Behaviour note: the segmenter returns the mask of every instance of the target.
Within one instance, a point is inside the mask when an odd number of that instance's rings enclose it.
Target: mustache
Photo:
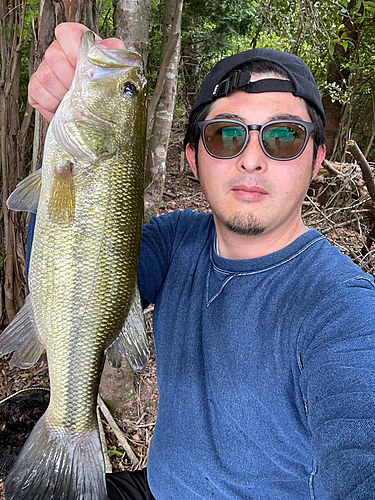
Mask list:
[[[231,189],[239,185],[242,185],[251,187],[256,186],[263,189],[272,195],[273,189],[273,185],[262,177],[258,175],[254,174],[243,173],[233,178],[226,182],[226,188]]]

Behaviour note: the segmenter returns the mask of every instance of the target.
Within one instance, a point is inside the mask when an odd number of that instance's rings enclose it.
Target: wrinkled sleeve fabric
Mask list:
[[[309,310],[299,338],[298,352],[301,372],[300,377],[301,389],[305,404],[314,458],[322,484],[327,492],[329,500],[366,500],[375,499],[375,289],[370,277],[366,278],[361,275],[329,289],[313,310]]]
[[[143,229],[137,277],[143,307],[155,302],[169,268],[172,259],[176,249],[183,238],[187,228],[195,214],[191,210],[180,211],[176,210],[173,212],[165,214],[158,217],[152,217],[148,223],[144,225]]]

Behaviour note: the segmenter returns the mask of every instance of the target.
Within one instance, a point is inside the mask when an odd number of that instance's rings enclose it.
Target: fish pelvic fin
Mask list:
[[[50,426],[48,422],[48,409],[35,426],[21,451],[15,464],[9,473],[4,484],[4,494],[7,500],[103,500],[107,498],[106,491],[104,462],[97,428],[77,435],[66,430],[58,430]]]
[[[125,357],[133,370],[141,370],[146,364],[149,358],[150,353],[149,348],[144,318],[138,287],[136,287],[134,297],[126,320],[119,335],[113,343],[107,348],[106,353],[109,363],[113,367],[118,369],[121,365],[122,357]]]
[[[29,368],[37,362],[45,347],[38,333],[31,304],[30,295],[28,295],[23,306],[17,314],[14,319],[6,328],[0,336],[0,357],[11,352],[15,351],[10,361],[10,367],[16,366],[20,368]]]
[[[36,213],[38,206],[42,181],[42,175],[41,168],[21,181],[16,188],[11,194],[6,202],[9,209],[15,211],[26,211]]]
[[[56,168],[53,175],[52,185],[48,207],[49,217],[55,222],[67,226],[71,226],[73,222],[75,209],[75,202],[73,178],[72,171],[73,165],[71,162],[67,162],[63,167],[58,169]]]

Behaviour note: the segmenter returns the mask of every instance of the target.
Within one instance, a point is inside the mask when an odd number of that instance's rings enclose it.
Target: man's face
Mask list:
[[[313,140],[311,136],[303,153],[297,159],[286,161],[272,160],[263,153],[258,140],[258,131],[251,131],[249,143],[240,155],[231,159],[217,159],[207,153],[200,138],[198,153],[198,167],[195,163],[194,153],[188,145],[186,155],[194,173],[199,179],[203,190],[212,209],[217,230],[250,236],[262,234],[267,235],[274,234],[276,238],[293,228],[301,227],[301,209],[312,175],[315,176],[324,157],[324,147],[319,148],[316,164],[312,168],[313,148]],[[263,124],[271,120],[284,119],[295,119],[311,122],[304,100],[289,93],[270,92],[258,94],[250,94],[240,91],[235,91],[226,97],[220,98],[213,103],[206,119],[225,118],[237,119],[247,124]]]

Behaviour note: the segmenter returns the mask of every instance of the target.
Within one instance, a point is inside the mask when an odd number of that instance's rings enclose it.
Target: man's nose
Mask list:
[[[255,170],[264,172],[267,168],[267,157],[264,153],[261,147],[259,140],[259,131],[255,130],[252,130],[248,132],[249,134],[249,140],[244,150],[237,158],[237,165],[240,170],[252,171]]]

